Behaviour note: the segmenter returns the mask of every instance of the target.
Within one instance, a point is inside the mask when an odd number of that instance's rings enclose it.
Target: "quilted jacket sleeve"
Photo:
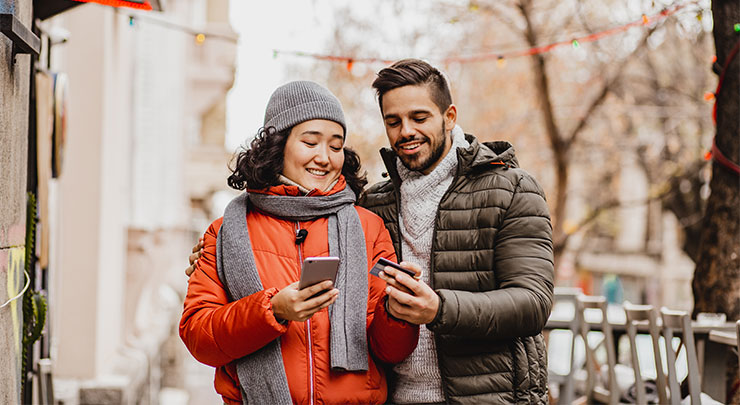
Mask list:
[[[180,336],[190,352],[198,361],[211,366],[218,367],[254,352],[287,331],[287,326],[277,322],[273,314],[270,299],[279,291],[274,288],[263,290],[233,302],[229,302],[228,296],[217,274],[216,255],[216,237],[221,224],[220,218],[212,224],[204,236],[204,245],[203,254],[198,261],[196,269],[190,278],[182,316],[179,327]]]
[[[507,338],[536,335],[542,330],[548,319],[552,305],[554,269],[553,264],[552,229],[544,193],[534,179],[524,172],[515,188],[511,202],[504,215],[494,242],[494,270],[498,288],[490,291],[476,292],[447,289],[436,290],[442,301],[436,318],[427,326],[436,333],[473,337]]]

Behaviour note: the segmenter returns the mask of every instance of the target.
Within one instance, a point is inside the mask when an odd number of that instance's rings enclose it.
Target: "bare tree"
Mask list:
[[[674,169],[671,163],[681,158],[700,166],[702,144],[689,139],[703,139],[703,120],[697,129],[685,123],[710,114],[701,98],[709,73],[702,69],[709,46],[701,37],[702,29],[681,33],[678,20],[670,18],[598,42],[549,53],[538,53],[530,57],[460,63],[457,57],[538,46],[601,30],[640,17],[640,12],[656,14],[665,6],[659,2],[641,1],[640,9],[610,0],[589,2],[537,0],[485,0],[465,2],[433,1],[422,10],[418,2],[392,2],[374,6],[374,10],[361,16],[348,7],[336,13],[331,52],[345,56],[424,57],[444,68],[450,77],[462,127],[482,140],[503,139],[512,141],[525,168],[541,179],[548,194],[554,225],[556,257],[561,255],[575,231],[583,229],[620,206],[613,193],[604,192],[607,184],[617,184],[620,152],[632,149],[649,160],[644,167],[655,189],[680,184],[687,171]],[[350,69],[344,64],[317,62],[316,70],[345,103],[355,135],[350,138],[368,167],[371,180],[378,180],[382,168],[377,157],[377,147],[385,145],[376,104],[368,104],[367,90],[378,64],[368,69],[356,65]],[[674,208],[679,218],[695,217],[703,205],[697,194],[704,178],[697,176],[691,178],[695,185],[679,204],[675,193],[655,192],[650,200],[665,198],[665,206]],[[587,212],[573,213],[568,200],[578,193],[589,195]],[[640,137],[639,132],[646,127],[654,127],[657,149]],[[588,177],[574,184],[571,174],[573,169],[581,171],[588,166]],[[405,31],[384,32],[389,27],[413,27]],[[645,113],[643,106],[661,112],[658,117]],[[409,15],[417,16],[411,25]]]
[[[714,162],[712,168],[711,190],[701,231],[698,259],[693,281],[694,301],[694,315],[699,312],[716,312],[725,313],[729,319],[740,319],[740,174],[730,169],[727,163],[722,163],[718,151],[737,166],[740,161],[740,87],[740,57],[738,53],[740,46],[740,33],[735,32],[735,26],[740,20],[740,3],[732,0],[719,0],[712,3],[714,19],[714,37],[721,80],[721,86],[717,98],[716,127]],[[728,359],[727,391],[729,396],[733,382],[737,380],[738,372],[736,359]],[[734,398],[726,398],[727,403],[740,403],[740,390],[736,390]]]

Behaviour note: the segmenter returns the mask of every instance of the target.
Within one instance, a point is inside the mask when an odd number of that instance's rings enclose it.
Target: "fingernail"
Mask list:
[[[391,291],[390,287],[386,287],[385,291],[387,294],[390,293],[390,289]]]
[[[385,276],[385,275],[384,271],[380,271],[379,274],[381,276]]]

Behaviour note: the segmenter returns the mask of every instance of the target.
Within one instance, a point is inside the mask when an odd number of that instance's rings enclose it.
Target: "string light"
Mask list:
[[[348,72],[351,72],[353,65],[354,61],[351,59],[347,61],[346,67]]]
[[[715,98],[715,94],[711,92],[706,92],[704,95],[704,100],[708,102],[714,100]]]
[[[196,43],[200,45],[204,43],[206,39],[206,33],[209,40],[217,39],[229,42],[236,43],[238,42],[238,37],[231,35],[215,33],[208,33],[192,29],[191,27],[179,24],[159,18],[148,16],[144,14],[132,15],[121,11],[117,7],[114,12],[128,17],[130,26],[134,26],[136,22],[144,21],[151,24],[175,31],[178,31],[193,36]]]
[[[558,47],[569,45],[576,49],[580,47],[581,43],[593,42],[624,32],[633,27],[640,26],[666,18],[672,15],[689,5],[697,3],[701,0],[692,0],[663,10],[651,16],[642,15],[640,19],[623,25],[564,41],[514,51],[490,53],[466,56],[449,57],[439,61],[444,65],[452,63],[461,63],[480,62],[493,59],[498,61],[502,58],[508,59],[519,57],[530,56],[549,52]],[[378,63],[389,64],[394,63],[394,59],[369,57],[361,58],[337,55],[306,53],[299,51],[274,50],[275,54],[281,54],[313,58],[319,60],[347,63],[351,60],[355,63]],[[740,31],[740,24],[736,24],[736,29]],[[454,18],[451,23],[458,22]]]
[[[740,51],[740,40],[739,38],[734,47],[732,48],[724,62],[724,66],[720,74],[716,90],[713,94],[714,104],[712,113],[712,117],[715,124],[717,124],[717,97],[719,96],[725,76],[731,63]],[[733,172],[735,175],[740,176],[740,165],[734,162],[724,155],[718,147],[716,143],[717,136],[716,133],[713,139],[711,150],[704,156],[714,160],[714,162]],[[736,32],[740,32],[740,22],[734,25]]]
[[[497,59],[497,66],[500,68],[504,68],[506,64],[506,60],[503,56],[499,56]]]

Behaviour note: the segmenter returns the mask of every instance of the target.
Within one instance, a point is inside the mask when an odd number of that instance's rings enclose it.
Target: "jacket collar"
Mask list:
[[[501,165],[515,168],[519,167],[518,161],[516,157],[513,145],[507,141],[479,142],[476,137],[470,134],[465,134],[466,140],[470,143],[470,147],[463,149],[459,148],[457,151],[458,161],[458,174],[464,174],[469,172],[474,168],[480,167],[486,165]],[[381,156],[387,170],[388,175],[396,187],[400,184],[400,178],[395,165],[396,154],[391,148],[385,147],[380,150]]]
[[[343,175],[340,176],[332,188],[326,191],[322,191],[318,189],[314,189],[306,193],[304,188],[297,185],[281,184],[262,189],[248,189],[248,193],[254,193],[285,196],[322,196],[331,195],[341,191],[346,187],[346,181]]]

